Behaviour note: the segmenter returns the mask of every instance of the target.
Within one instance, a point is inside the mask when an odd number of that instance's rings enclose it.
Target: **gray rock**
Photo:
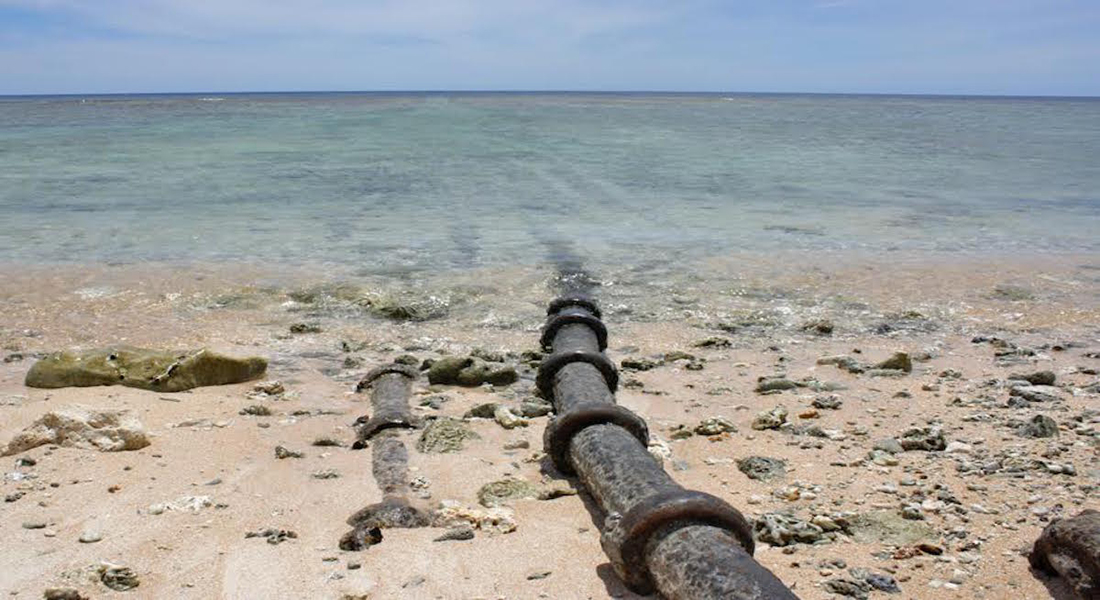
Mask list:
[[[491,364],[473,357],[445,357],[433,362],[428,371],[429,383],[437,385],[458,385],[470,387],[475,387],[487,383],[494,385],[508,385],[518,380],[518,374],[514,366]]]
[[[736,432],[738,428],[730,421],[723,417],[710,417],[700,422],[694,429],[694,433],[698,435],[709,436],[718,435],[729,432]]]
[[[846,596],[860,600],[866,600],[872,587],[865,581],[841,577],[835,577],[824,582],[823,586],[825,590],[831,593]]]
[[[133,589],[140,585],[140,580],[137,574],[131,568],[106,563],[102,563],[99,568],[100,579],[103,584],[109,588],[116,591],[125,591]]]
[[[780,405],[770,410],[758,413],[751,425],[752,429],[757,430],[777,429],[787,422],[788,410]]]
[[[1036,438],[1044,438],[1057,436],[1059,432],[1058,426],[1055,420],[1045,415],[1035,415],[1017,430],[1020,436]]]
[[[812,407],[820,409],[839,410],[844,402],[838,397],[840,396],[832,395],[827,396],[817,396],[812,402]]]
[[[275,447],[274,453],[277,459],[298,458],[304,458],[304,453],[290,450],[283,446],[279,445]]]
[[[799,383],[785,378],[761,378],[756,386],[755,391],[759,393],[790,390],[800,387]]]
[[[946,442],[942,430],[938,427],[915,427],[904,431],[899,438],[899,442],[902,448],[907,451],[941,451],[946,449]]]
[[[46,588],[43,593],[44,600],[88,600],[88,598],[80,593],[76,588]]]
[[[750,479],[767,481],[768,480],[784,476],[786,464],[785,460],[761,456],[751,456],[737,461],[738,469]]]
[[[1053,386],[1056,380],[1056,376],[1054,372],[1047,370],[1045,371],[1040,371],[1028,374],[1014,374],[1009,376],[1009,380],[1019,380],[1026,381],[1030,384],[1035,385],[1040,385]]]
[[[1023,385],[1019,385],[1010,388],[1010,395],[1021,398],[1030,402],[1055,402],[1060,400],[1057,388],[1051,386]]]
[[[434,542],[453,541],[464,541],[472,539],[476,536],[472,527],[468,525],[460,525],[451,528],[438,537],[433,539]]]
[[[897,352],[889,358],[873,366],[874,369],[897,370],[908,373],[912,372],[912,361],[908,353],[902,352]]]
[[[875,450],[879,450],[891,454],[897,454],[902,452],[905,450],[896,438],[885,438],[879,440],[874,443],[873,448]]]
[[[774,546],[786,546],[797,543],[811,544],[823,540],[824,531],[821,527],[793,516],[781,513],[766,513],[754,521],[754,535],[756,539]]]

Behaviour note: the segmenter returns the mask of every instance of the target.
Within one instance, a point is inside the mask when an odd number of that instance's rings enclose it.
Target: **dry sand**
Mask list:
[[[600,551],[599,530],[584,496],[510,502],[517,528],[507,535],[478,531],[473,541],[432,542],[443,529],[387,530],[382,543],[358,553],[336,547],[350,513],[381,498],[370,473],[371,450],[350,451],[353,419],[370,411],[367,394],[354,394],[355,383],[370,368],[406,353],[425,359],[479,348],[514,354],[535,348],[545,304],[552,296],[548,272],[522,269],[413,278],[396,285],[343,274],[319,278],[312,269],[277,272],[251,266],[174,268],[155,266],[25,268],[8,265],[0,282],[0,445],[46,412],[68,404],[130,409],[148,429],[153,443],[142,450],[112,453],[47,445],[2,459],[0,494],[14,500],[0,504],[0,592],[11,598],[40,598],[47,587],[75,587],[91,598],[630,598]],[[872,598],[1069,598],[1065,590],[1029,571],[1025,553],[1048,520],[1098,506],[1100,413],[1100,320],[1100,258],[1060,257],[1026,260],[873,260],[830,257],[812,265],[745,259],[700,264],[691,274],[608,274],[599,293],[611,332],[610,355],[618,361],[684,350],[704,360],[698,371],[677,360],[643,372],[625,371],[619,402],[642,415],[671,451],[664,466],[680,484],[722,496],[751,518],[780,511],[799,516],[880,512],[895,514],[912,502],[942,553],[895,558],[899,544],[860,541],[842,532],[826,543],[776,547],[760,541],[755,557],[805,599],[834,597],[824,583],[860,568],[895,577],[902,593],[870,592]],[[40,352],[118,344],[177,349],[207,346],[233,355],[262,355],[271,360],[267,380],[280,380],[289,392],[281,399],[249,399],[253,382],[167,394],[117,387],[46,390],[24,388],[23,377]],[[543,483],[559,478],[540,453],[545,416],[511,431],[486,418],[468,423],[481,437],[456,454],[411,454],[412,475],[427,479],[431,503],[449,499],[474,508],[481,485],[510,476]],[[509,387],[468,389],[417,382],[413,405],[428,396],[445,395],[441,408],[417,407],[422,414],[458,417],[483,401],[515,405],[532,394],[533,371],[521,365],[521,381]],[[930,423],[942,424],[950,452],[901,452],[893,465],[867,460],[875,442]],[[376,317],[356,298],[406,293],[448,308],[447,315],[420,323]],[[754,392],[758,377],[778,374],[843,384],[840,409],[808,412],[814,399],[831,394],[803,388],[767,395]],[[895,378],[852,374],[816,359],[844,353],[871,364],[898,351],[920,358],[911,374]],[[1009,408],[1008,374],[1054,371],[1057,400]],[[747,479],[734,462],[751,454],[784,459],[788,474],[768,482]],[[91,573],[103,560],[134,569],[141,586],[126,592],[111,591]],[[671,429],[715,416],[733,421],[737,433],[672,440]],[[1055,438],[1021,438],[1014,427],[1038,413],[1053,417],[1061,430]],[[150,515],[149,506],[187,496],[209,496],[212,507]],[[788,408],[790,425],[777,430],[753,430],[754,415],[777,406]],[[1024,349],[998,363],[991,344],[971,341],[978,334],[1008,340]],[[295,531],[298,537],[276,545],[244,534],[268,527]],[[831,336],[802,330],[801,325],[822,318],[835,324]],[[266,417],[238,414],[242,408],[259,402],[275,412]],[[318,323],[321,333],[291,335],[291,323]],[[306,453],[303,459],[275,459],[277,444]],[[698,348],[693,344],[710,336],[729,340],[730,347]],[[312,447],[323,435],[337,438],[345,447]],[[1073,466],[1076,475],[1052,474],[1051,464]],[[312,473],[333,468],[340,477],[317,480]],[[103,537],[96,544],[77,541],[92,530]],[[530,441],[530,449],[503,450],[520,439]],[[33,458],[34,466],[16,466],[18,458]],[[411,448],[416,431],[403,434]]]

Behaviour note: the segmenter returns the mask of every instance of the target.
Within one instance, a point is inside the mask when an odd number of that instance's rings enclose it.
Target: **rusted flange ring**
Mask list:
[[[618,425],[635,437],[645,447],[649,446],[648,429],[644,420],[628,409],[618,405],[609,404],[603,405],[582,406],[554,418],[547,426],[544,432],[544,450],[551,458],[556,468],[565,475],[573,475],[575,471],[569,459],[569,445],[573,436],[589,426],[608,424]]]
[[[595,301],[585,296],[564,296],[555,299],[550,302],[547,311],[547,315],[553,315],[558,313],[563,309],[567,307],[579,307],[585,309],[597,318],[602,318],[601,312]]]
[[[584,362],[592,365],[600,371],[609,390],[613,393],[617,390],[618,382],[618,372],[613,362],[601,352],[576,351],[554,354],[542,360],[536,379],[536,385],[545,399],[553,399],[553,392],[554,378],[559,370],[569,364],[576,362]]]
[[[368,372],[366,376],[356,385],[356,392],[360,392],[370,387],[373,382],[383,375],[391,373],[395,373],[403,375],[414,381],[419,375],[419,371],[413,366],[396,363],[392,363],[377,367]]]
[[[377,415],[357,427],[357,439],[352,445],[352,449],[356,450],[366,448],[369,440],[383,430],[397,428],[414,429],[420,427],[421,423],[420,419],[410,414],[406,415]]]
[[[606,327],[600,319],[587,311],[573,307],[567,307],[555,315],[549,318],[542,331],[540,342],[544,349],[551,350],[554,339],[561,327],[570,324],[583,324],[588,326],[596,335],[600,352],[607,348],[608,331]]]
[[[617,526],[621,532],[621,541],[618,554],[622,561],[622,571],[627,586],[637,593],[650,593],[654,587],[646,563],[646,550],[652,535],[665,526],[674,523],[707,525],[725,530],[733,536],[751,557],[754,551],[754,543],[751,526],[740,512],[722,499],[703,492],[680,489],[675,489],[653,495],[645,499],[626,512]]]

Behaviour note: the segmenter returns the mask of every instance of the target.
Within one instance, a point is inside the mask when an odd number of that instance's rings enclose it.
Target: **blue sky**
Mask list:
[[[1051,95],[1100,95],[1100,0],[433,0],[0,0],[0,94],[303,90],[511,89],[841,92]]]

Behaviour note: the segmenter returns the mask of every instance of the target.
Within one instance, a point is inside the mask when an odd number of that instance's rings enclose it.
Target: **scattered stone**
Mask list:
[[[382,542],[383,536],[381,527],[373,526],[368,523],[364,523],[355,527],[343,535],[339,541],[338,546],[341,550],[348,551],[360,551]]]
[[[1045,527],[1031,550],[1029,561],[1034,569],[1053,575],[1059,575],[1083,598],[1100,598],[1100,524],[1100,511],[1087,509],[1072,518],[1055,520]]]
[[[100,542],[103,538],[102,533],[96,529],[86,529],[78,539],[79,542],[87,544]]]
[[[914,427],[903,432],[899,437],[899,442],[904,451],[941,451],[946,449],[946,442],[942,430],[938,427]]]
[[[835,594],[851,597],[860,600],[866,600],[869,596],[871,585],[864,581],[842,577],[836,577],[825,581],[823,585],[826,591]]]
[[[146,513],[152,515],[159,515],[169,511],[198,513],[203,509],[214,505],[210,496],[182,496],[170,502],[159,503],[151,505],[146,509]]]
[[[453,541],[466,541],[474,538],[475,534],[473,528],[467,524],[463,524],[449,529],[438,537],[433,539],[434,542]]]
[[[633,358],[626,358],[621,361],[621,369],[629,371],[646,371],[654,369],[661,366],[661,362],[652,359],[641,357],[635,357]]]
[[[515,367],[506,365],[502,366],[491,365],[473,357],[444,357],[434,362],[428,370],[429,383],[436,385],[456,385],[475,387],[487,383],[494,385],[508,385],[518,381],[518,374]]]
[[[312,473],[312,478],[324,480],[338,478],[340,477],[339,472],[334,469],[328,468],[330,469],[323,469]]]
[[[137,588],[140,584],[140,580],[138,576],[131,568],[102,562],[98,569],[100,580],[104,585],[113,590],[118,591],[125,591]]]
[[[238,411],[240,415],[262,416],[270,416],[273,414],[270,408],[264,405],[251,405]]]
[[[222,355],[205,349],[183,352],[166,352],[123,346],[109,348],[81,351],[67,351],[51,354],[35,363],[26,375],[25,384],[29,387],[44,388],[79,387],[109,385],[120,385],[162,392],[177,392],[197,387],[238,383],[257,378],[266,371],[267,361],[257,357],[239,359]]]
[[[511,511],[503,507],[497,507],[486,509],[464,507],[456,501],[444,500],[439,507],[433,514],[433,527],[454,527],[466,524],[480,530],[503,534],[514,532],[517,526]]]
[[[1059,432],[1058,426],[1055,420],[1048,416],[1039,414],[1033,417],[1018,429],[1018,434],[1024,437],[1040,438],[1056,437]]]
[[[303,334],[322,333],[323,329],[319,325],[311,323],[294,323],[289,328],[290,333],[295,334]]]
[[[1032,385],[1054,386],[1056,379],[1055,372],[1047,370],[1048,371],[1040,371],[1028,374],[1014,374],[1009,376],[1008,380],[1020,380],[1025,381]]]
[[[548,577],[552,574],[552,571],[538,571],[527,575],[526,578],[528,580],[539,580],[544,579]]]
[[[529,425],[528,421],[519,417],[512,413],[510,409],[504,406],[498,406],[494,412],[494,419],[503,429],[510,430],[519,427],[525,427]]]
[[[854,374],[858,374],[865,371],[867,368],[854,358],[847,355],[837,355],[822,357],[816,360],[818,365],[833,365],[850,372]]]
[[[723,417],[710,417],[700,422],[694,429],[694,433],[698,435],[709,436],[719,435],[723,433],[732,433],[737,431],[736,426],[730,421]]]
[[[270,396],[277,396],[285,393],[285,387],[279,380],[273,380],[256,383],[253,388],[253,391],[262,394]]]
[[[728,338],[714,336],[697,341],[692,344],[693,347],[702,348],[710,348],[723,349],[732,347],[732,341]]]
[[[417,450],[423,453],[452,453],[461,451],[468,440],[480,439],[480,436],[468,428],[462,421],[446,418],[441,418],[430,421],[421,434],[417,442]]]
[[[494,402],[492,403],[484,403],[475,406],[464,413],[463,419],[480,418],[490,419],[494,418],[495,412],[500,405]]]
[[[527,418],[536,418],[545,416],[553,412],[553,406],[549,403],[529,401],[523,401],[520,406],[520,416]]]
[[[48,412],[13,438],[0,455],[7,456],[48,444],[109,452],[142,449],[151,443],[141,423],[126,410],[97,409],[74,405]]]
[[[89,600],[86,596],[82,595],[77,589],[71,588],[46,588],[43,593],[44,600]]]
[[[858,543],[875,543],[902,546],[911,545],[938,538],[935,530],[924,521],[916,521],[904,519],[901,515],[891,511],[873,511],[852,516],[848,520],[848,530],[854,540]]]
[[[761,456],[751,456],[737,461],[738,469],[750,479],[765,481],[784,476],[786,472],[785,468],[787,463],[784,460]]]
[[[913,368],[911,359],[909,354],[904,352],[897,352],[889,358],[873,366],[874,369],[889,370],[895,370],[902,371],[906,373],[911,373]]]
[[[245,538],[264,537],[269,544],[277,545],[289,539],[295,539],[298,537],[297,533],[291,530],[268,528],[262,530],[246,532]]]
[[[322,447],[339,447],[343,445],[340,441],[330,437],[317,437],[312,443],[313,446]]]
[[[1049,386],[1021,385],[1010,388],[1010,396],[1018,397],[1030,402],[1038,403],[1043,402],[1058,402],[1060,398],[1057,392],[1057,388]]]
[[[781,513],[766,513],[754,521],[754,535],[756,539],[774,546],[786,546],[797,543],[811,544],[822,540],[824,532],[821,527],[793,516]]]
[[[477,491],[477,497],[480,504],[488,508],[499,506],[513,500],[539,497],[539,490],[537,486],[523,480],[509,478],[484,485]]]
[[[754,419],[751,426],[755,430],[760,430],[777,429],[787,422],[788,410],[780,405],[770,410],[758,413]]]
[[[276,459],[299,458],[304,458],[304,453],[290,450],[281,445],[275,447],[274,451]]]
[[[801,325],[800,330],[820,335],[831,335],[834,330],[834,325],[831,321],[823,319],[818,319],[807,322]]]
[[[836,395],[830,395],[828,396],[817,396],[812,402],[812,406],[818,409],[839,410],[844,402]]]
[[[31,530],[43,529],[47,527],[47,523],[45,521],[36,520],[32,521],[24,521],[22,524],[22,528],[26,529]]]
[[[755,389],[756,393],[763,393],[790,390],[800,387],[799,383],[785,378],[775,378],[761,377]]]

